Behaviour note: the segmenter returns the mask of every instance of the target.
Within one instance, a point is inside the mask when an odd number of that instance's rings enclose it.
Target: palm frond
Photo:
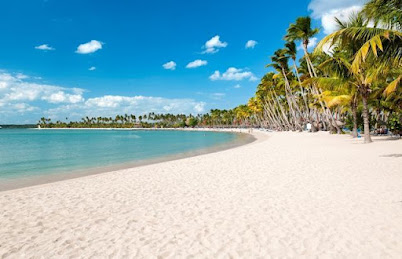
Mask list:
[[[388,96],[395,92],[396,92],[397,88],[400,84],[402,80],[402,76],[401,75],[398,77],[393,81],[385,88],[384,93],[383,91],[384,96]]]

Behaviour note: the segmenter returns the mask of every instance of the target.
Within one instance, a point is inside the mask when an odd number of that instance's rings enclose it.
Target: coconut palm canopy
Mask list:
[[[357,138],[359,130],[363,130],[366,144],[371,142],[370,132],[385,126],[395,133],[401,133],[402,115],[401,89],[402,73],[402,33],[401,29],[402,13],[402,0],[371,0],[365,6],[361,12],[351,16],[347,22],[343,22],[337,19],[338,29],[321,40],[313,52],[308,52],[309,39],[318,33],[318,29],[311,27],[311,17],[300,17],[290,25],[284,38],[286,42],[284,48],[276,51],[271,57],[271,62],[267,66],[275,71],[265,74],[258,86],[255,96],[251,98],[248,105],[250,114],[248,118],[255,126],[267,127],[276,130],[301,130],[307,126],[313,131],[322,130],[328,130],[339,133],[346,130],[351,130],[353,136]],[[302,44],[304,56],[296,63],[296,46],[295,41]],[[260,108],[250,108],[256,106]]]

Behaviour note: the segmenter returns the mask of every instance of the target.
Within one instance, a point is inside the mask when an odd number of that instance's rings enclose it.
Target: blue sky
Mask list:
[[[305,0],[275,1],[258,0],[254,1],[173,1],[169,0],[139,1],[120,0],[112,1],[9,0],[0,2],[0,24],[3,38],[0,42],[0,124],[11,123],[33,123],[43,116],[58,119],[78,119],[84,116],[112,116],[125,113],[141,114],[145,112],[204,113],[213,108],[232,108],[247,101],[254,93],[259,79],[269,70],[265,67],[272,53],[283,45],[283,37],[289,24],[299,16],[313,15],[315,26],[323,30],[312,43],[333,29],[333,15],[345,15],[362,7],[362,0]]]

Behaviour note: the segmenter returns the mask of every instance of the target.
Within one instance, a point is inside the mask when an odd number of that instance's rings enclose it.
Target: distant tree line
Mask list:
[[[174,114],[169,113],[165,114],[160,114],[150,113],[137,116],[133,114],[116,115],[115,117],[90,117],[86,116],[79,121],[69,121],[67,117],[64,121],[59,120],[53,121],[49,118],[42,117],[36,124],[42,128],[174,128],[197,127],[248,127],[255,126],[258,124],[256,120],[250,117],[247,111],[247,106],[239,106],[234,109],[226,110],[212,109],[209,113],[196,115]]]

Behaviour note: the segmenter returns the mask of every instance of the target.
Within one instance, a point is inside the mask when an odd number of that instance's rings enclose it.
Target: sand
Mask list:
[[[224,151],[150,165],[89,176],[15,190],[0,192],[0,258],[185,258],[189,257],[214,258],[301,258],[402,258],[402,140],[390,141],[381,138],[372,144],[364,145],[361,139],[355,141],[348,136],[337,136],[324,133],[258,133],[254,131],[256,142]]]

